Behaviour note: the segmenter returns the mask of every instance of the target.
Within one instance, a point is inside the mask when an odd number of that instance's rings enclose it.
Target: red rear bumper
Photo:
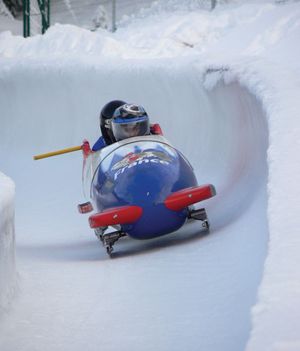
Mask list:
[[[142,208],[138,206],[123,206],[121,207],[117,207],[108,209],[100,213],[97,213],[89,217],[89,223],[91,228],[105,227],[114,225],[127,224],[133,223],[138,220],[141,216],[143,212]]]
[[[216,191],[214,186],[210,184],[200,186],[188,188],[175,192],[168,196],[164,202],[167,208],[174,211],[178,211],[191,205],[196,203],[210,198],[216,195]]]

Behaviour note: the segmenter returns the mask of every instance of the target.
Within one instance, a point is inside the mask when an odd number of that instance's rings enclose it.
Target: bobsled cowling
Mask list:
[[[207,185],[199,187],[192,167],[186,158],[177,150],[162,136],[152,135],[148,136],[129,138],[111,145],[89,156],[85,161],[83,173],[83,179],[85,194],[90,197],[96,213],[90,217],[90,225],[94,228],[120,224],[121,231],[136,239],[147,239],[163,235],[179,229],[186,221],[188,214],[188,206],[215,195],[213,185]],[[118,223],[118,217],[122,219]]]

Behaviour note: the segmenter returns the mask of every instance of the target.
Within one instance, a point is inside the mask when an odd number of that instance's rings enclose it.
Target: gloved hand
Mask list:
[[[151,134],[156,135],[163,135],[160,125],[156,123],[157,124],[151,124],[150,129]]]
[[[83,152],[84,157],[85,156],[86,158],[91,152],[92,154],[92,151],[90,147],[89,141],[85,139],[84,138],[83,143],[81,147]]]

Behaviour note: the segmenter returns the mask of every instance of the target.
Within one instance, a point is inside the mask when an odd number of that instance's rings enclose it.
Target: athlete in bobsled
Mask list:
[[[106,104],[102,109],[100,115],[100,125],[101,135],[91,149],[88,141],[84,140],[83,145],[83,152],[87,155],[91,152],[96,152],[113,143],[127,138],[152,134],[155,135],[163,135],[159,124],[150,124],[149,118],[145,110],[142,106],[134,104],[129,104],[121,100],[113,100]]]
[[[194,209],[193,205],[213,197],[216,193],[213,184],[198,185],[192,166],[182,153],[170,144],[162,135],[161,129],[158,124],[151,125],[147,113],[141,105],[129,104],[119,100],[114,100],[105,105],[100,114],[100,127],[102,135],[91,148],[87,139],[80,145],[44,154],[34,156],[35,160],[81,150],[83,151],[83,170],[82,177],[84,194],[90,201],[78,205],[79,213],[94,212],[89,218],[90,226],[106,248],[107,253],[111,255],[114,243],[121,237],[126,236],[139,240],[155,238],[178,230],[189,219],[200,220],[202,229],[209,230],[209,225],[205,209]],[[114,232],[107,231],[109,227],[115,228]]]
[[[193,169],[187,159],[163,137],[159,124],[150,124],[149,118],[145,110],[141,105],[129,104],[119,100],[114,100],[105,105],[100,114],[100,127],[102,134],[90,150],[89,142],[85,140],[82,147],[84,159],[83,181],[87,196],[93,201],[79,205],[79,212],[84,213],[94,211],[95,213],[89,217],[90,226],[106,248],[108,254],[111,255],[114,243],[123,236],[127,236],[137,239],[150,239],[170,233],[178,229],[189,219],[201,220],[203,230],[209,230],[209,224],[205,209],[193,209],[194,204],[212,197],[216,194],[214,186],[210,184],[198,186]],[[117,231],[108,233],[108,227],[113,227]]]

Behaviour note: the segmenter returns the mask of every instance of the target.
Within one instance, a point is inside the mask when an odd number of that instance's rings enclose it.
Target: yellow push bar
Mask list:
[[[33,155],[34,160],[37,160],[45,158],[54,156],[59,155],[76,151],[82,150],[82,146],[74,146],[76,147],[72,147],[59,150],[47,153],[34,156]]]

